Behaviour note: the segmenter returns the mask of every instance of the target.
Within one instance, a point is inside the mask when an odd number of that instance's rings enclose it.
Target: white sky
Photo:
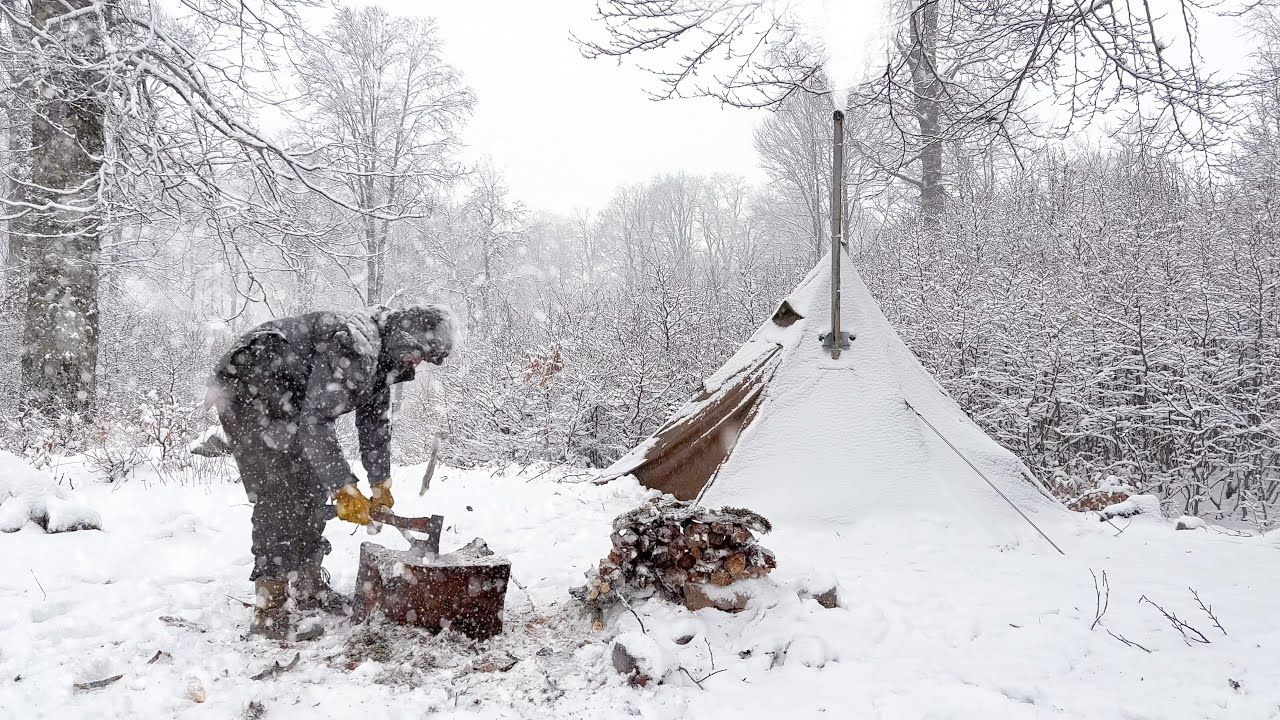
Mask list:
[[[752,142],[752,129],[765,112],[722,107],[714,99],[651,101],[644,89],[656,87],[651,77],[631,63],[583,59],[569,32],[590,30],[595,0],[383,0],[379,3],[395,14],[435,16],[445,43],[445,59],[459,69],[478,96],[478,109],[464,132],[468,160],[490,159],[503,173],[515,198],[534,208],[566,213],[603,206],[617,187],[668,172],[733,172],[754,180],[763,180]],[[1241,70],[1254,43],[1250,32],[1234,19],[1203,18],[1201,45],[1211,64],[1230,71]],[[877,17],[884,0],[808,0],[828,12],[830,3],[867,3],[866,13]],[[1172,0],[1155,0],[1152,5],[1171,4]]]
[[[643,91],[654,86],[646,74],[630,65],[620,66],[611,60],[585,60],[569,37],[570,31],[586,27],[594,7],[594,0],[386,0],[380,4],[396,14],[434,15],[445,42],[445,59],[461,71],[478,96],[478,109],[464,133],[469,159],[488,157],[504,174],[515,198],[534,208],[562,212],[601,207],[619,185],[644,180],[660,173],[683,171],[691,173],[730,172],[761,180],[751,133],[762,112],[723,107],[709,99],[654,102]]]

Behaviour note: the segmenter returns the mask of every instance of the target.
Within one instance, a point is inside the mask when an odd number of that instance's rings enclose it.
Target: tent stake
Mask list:
[[[1030,518],[975,465],[926,418],[904,398],[904,403],[915,414],[959,457],[976,473],[1023,519],[1047,542],[1062,555],[1067,554],[1037,526]]]

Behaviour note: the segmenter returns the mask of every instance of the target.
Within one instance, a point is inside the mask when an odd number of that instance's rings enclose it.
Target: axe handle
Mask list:
[[[371,521],[393,526],[399,529],[425,533],[432,532],[434,526],[439,522],[434,519],[439,516],[420,517],[410,518],[397,515],[390,511],[383,508],[378,508],[370,513]]]
[[[399,516],[387,509],[380,507],[370,511],[370,518],[375,523],[386,524],[397,528],[406,526],[412,524],[410,519]]]

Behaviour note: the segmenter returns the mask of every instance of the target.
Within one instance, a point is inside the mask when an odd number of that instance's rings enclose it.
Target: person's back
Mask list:
[[[295,577],[295,606],[333,605],[320,565],[329,548],[321,532],[333,512],[327,500],[336,499],[339,518],[367,525],[371,505],[390,507],[390,385],[412,379],[419,362],[441,363],[453,349],[454,324],[443,308],[427,306],[395,310],[379,309],[350,313],[318,312],[270,321],[245,334],[220,360],[214,372],[213,399],[250,500],[253,504],[254,579],[258,598],[253,631],[274,636],[287,636],[292,624],[285,608],[289,576]],[[355,411],[361,458],[373,491],[371,500],[363,497],[339,444],[334,423],[342,414]]]

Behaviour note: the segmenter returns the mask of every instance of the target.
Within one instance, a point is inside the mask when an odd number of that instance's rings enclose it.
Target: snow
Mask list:
[[[1196,530],[1205,529],[1207,525],[1206,521],[1197,517],[1184,515],[1178,518],[1175,522],[1176,529],[1181,530]]]
[[[59,534],[20,532],[0,540],[0,718],[110,718],[243,717],[250,703],[261,703],[264,717],[511,718],[857,717],[862,718],[1280,718],[1280,626],[1273,607],[1280,590],[1280,532],[1255,538],[1217,531],[1176,532],[1168,521],[1134,523],[1122,532],[1089,514],[1053,513],[1045,526],[1070,553],[1063,558],[1041,543],[999,544],[955,532],[973,518],[921,514],[908,523],[894,513],[844,526],[780,519],[762,541],[778,554],[779,569],[753,589],[745,611],[730,615],[709,608],[695,612],[653,600],[632,603],[595,633],[567,595],[608,549],[609,521],[652,494],[625,479],[599,486],[558,472],[440,468],[426,498],[400,497],[396,508],[405,515],[444,514],[446,552],[478,535],[513,563],[503,635],[483,644],[405,630],[332,624],[319,641],[287,645],[242,637],[249,619],[249,507],[240,486],[226,483],[94,484],[83,467],[62,466],[102,516],[106,531]],[[327,528],[335,552],[325,561],[339,590],[352,591],[359,545],[371,537],[337,521]],[[615,640],[643,656],[656,677],[644,687],[632,687],[612,666]],[[1188,645],[1157,611],[1137,599],[1144,595],[1200,629],[1211,642]],[[1095,590],[1089,571],[1108,573],[1110,606],[1095,630]],[[825,609],[809,596],[839,583],[842,607]],[[261,681],[249,679],[275,663],[286,666],[298,653],[297,667]],[[1221,633],[1197,606],[1189,586],[1211,607],[1228,634]],[[78,691],[72,685],[117,676],[122,679],[99,689]],[[403,486],[422,474],[421,466],[394,469]],[[373,540],[403,550],[403,538],[385,531]],[[1152,651],[1125,645],[1108,630]]]
[[[1141,516],[1148,519],[1153,518],[1161,518],[1160,502],[1158,498],[1153,495],[1145,494],[1132,495],[1123,501],[1109,505],[1100,511],[1100,518],[1109,520],[1115,518],[1126,518]]]
[[[22,458],[7,452],[0,451],[0,532],[10,533],[29,528],[54,533],[93,529],[101,527],[101,519],[98,513],[75,494],[60,485],[50,472],[34,468]]]
[[[623,648],[639,672],[651,678],[662,679],[674,670],[674,660],[672,654],[654,637],[643,631],[636,630],[620,633],[614,641],[615,646]]]
[[[337,320],[345,324],[347,336],[350,338],[352,349],[363,358],[377,358],[381,343],[380,332],[374,319],[368,312],[354,312],[344,314]]]
[[[759,364],[758,358],[773,349],[778,343],[758,335],[747,341],[715,372],[710,376],[704,379],[702,385],[706,393],[716,393],[727,382],[733,379],[745,370]],[[687,414],[695,412],[697,408],[689,408]]]
[[[220,424],[215,423],[198,434],[196,438],[187,445],[187,451],[192,454],[212,456],[224,455],[230,452],[230,442]],[[217,388],[211,388],[209,392],[217,392]],[[213,407],[214,403],[209,401],[208,406]]]

